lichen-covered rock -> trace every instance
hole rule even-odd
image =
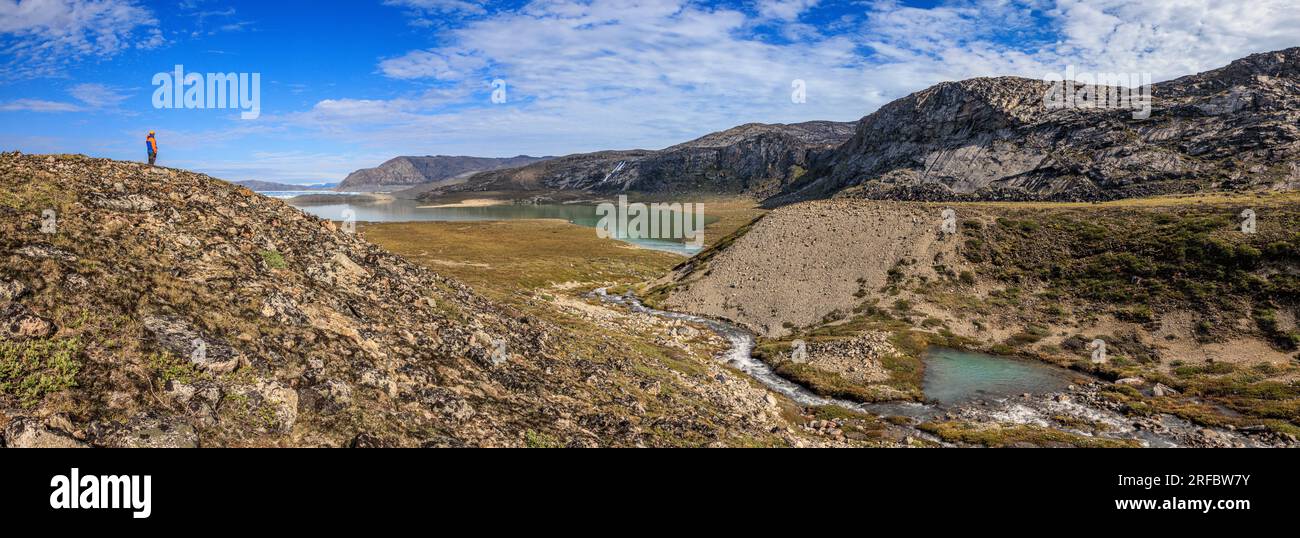
[[[522,444],[523,431],[540,431],[559,438],[595,436],[597,445],[624,438],[615,429],[594,432],[557,419],[559,410],[569,415],[595,412],[594,402],[560,395],[574,392],[550,345],[551,326],[484,300],[463,285],[409,263],[328,222],[224,181],[191,172],[80,156],[0,154],[0,289],[0,341],[27,359],[17,368],[0,369],[0,424],[10,424],[4,436],[10,446],[346,446],[362,432],[398,446],[506,446]],[[81,439],[43,425],[43,417],[62,414]],[[492,362],[497,340],[509,350],[510,362]],[[475,332],[493,335],[494,342],[470,343]]]
[[[356,192],[360,191],[391,190],[395,187],[407,187],[443,181],[481,171],[522,166],[544,159],[535,157],[523,156],[504,158],[491,158],[456,156],[433,156],[413,157],[404,156],[391,159],[374,168],[362,169],[349,174],[339,186],[339,190]]]
[[[199,439],[195,426],[182,419],[170,419],[147,415],[141,415],[126,423],[103,423],[94,425],[89,434],[93,437],[95,446],[126,448],[195,448],[199,446]]]
[[[647,192],[708,192],[769,194],[800,175],[815,152],[828,150],[842,143],[852,135],[853,123],[813,121],[796,124],[746,124],[661,150],[606,151],[565,156],[519,167],[473,174],[464,184],[448,187],[444,191],[484,191],[534,189],[574,190],[607,193],[628,191]],[[437,196],[441,192],[431,192],[427,196]]]
[[[20,418],[13,421],[5,428],[3,438],[7,447],[12,448],[85,448],[90,445],[76,439],[66,432],[53,429],[41,424],[37,420]]]
[[[1038,200],[1089,201],[1215,190],[1298,188],[1300,171],[1293,165],[1300,153],[1300,47],[1252,55],[1222,68],[1153,85],[1150,118],[1134,118],[1132,109],[1046,107],[1047,82],[1013,77],[983,78],[941,83],[888,104],[859,121],[854,137],[833,151],[818,155],[807,172],[765,203],[774,206],[840,194],[855,197],[928,201],[983,200]]]

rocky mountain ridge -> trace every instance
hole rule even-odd
[[[1222,68],[1153,85],[1150,118],[1135,118],[1132,109],[1102,108],[1048,108],[1043,101],[1050,87],[1046,82],[1013,77],[983,78],[941,83],[893,102],[860,120],[853,137],[835,150],[821,155],[806,173],[766,202],[770,206],[837,195],[878,199],[931,200],[1101,200],[1218,190],[1293,189],[1300,186],[1300,47],[1245,57]]]
[[[288,184],[256,180],[248,180],[246,181],[236,181],[234,184],[245,187],[257,192],[278,191],[299,191],[322,190],[330,190],[338,187],[338,185],[325,183],[304,185]]]
[[[661,150],[621,150],[569,155],[522,167],[485,172],[470,176],[463,184],[447,187],[447,192],[538,190],[579,190],[599,193],[634,192],[657,193],[704,192],[723,193],[771,193],[800,175],[814,152],[832,149],[850,136],[853,124],[824,121],[814,121],[795,124],[746,124]],[[425,197],[436,197],[441,192],[431,192]]]
[[[378,167],[358,170],[348,175],[336,190],[343,191],[362,191],[395,190],[434,183],[453,181],[477,172],[522,166],[544,160],[547,157],[534,157],[523,155],[506,158],[494,158],[438,155],[440,156],[399,156],[385,162]]]

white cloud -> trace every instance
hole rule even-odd
[[[450,143],[467,153],[548,154],[630,147],[658,148],[748,121],[803,121],[811,119],[855,119],[886,99],[867,90],[865,67],[849,37],[806,36],[802,41],[776,45],[749,36],[749,27],[757,19],[741,11],[703,7],[688,2],[615,0],[587,2],[535,1],[512,13],[497,13],[450,32],[447,47],[416,51],[380,63],[380,72],[397,79],[465,80],[466,102],[452,110],[412,107],[413,102],[392,102],[403,112],[384,117],[384,105],[372,102],[353,104],[371,113],[372,126],[384,126],[376,132],[366,132],[366,141],[391,147],[443,148]],[[342,137],[362,131],[364,116],[326,114],[339,103],[326,103],[301,121],[318,121],[321,129]],[[491,106],[486,81],[501,77],[507,84],[509,103]],[[791,83],[797,78],[808,83],[809,103],[800,106],[791,102]]]
[[[1282,49],[1300,45],[1300,10],[1294,0],[1259,0],[1248,2],[1229,0],[1167,0],[1160,2],[1125,2],[1117,0],[1060,0],[1047,13],[1060,27],[1062,40],[1050,51],[1057,61],[1070,61],[1099,70],[1152,72],[1157,79],[1166,79],[1219,67],[1248,53]]]
[[[869,11],[863,33],[870,47],[894,68],[916,73],[942,74],[944,80],[978,76],[1017,75],[1037,78],[1071,64],[1084,71],[1150,73],[1158,81],[1216,68],[1251,53],[1282,49],[1300,45],[1300,11],[1293,0],[1263,0],[1247,3],[1230,0],[1166,0],[1159,2],[1133,2],[1121,0],[1023,0],[987,2],[958,1],[931,8],[913,8],[891,3],[877,4]],[[1031,17],[1035,12],[1048,26]]]
[[[404,7],[422,11],[448,13],[455,13],[460,12],[472,14],[481,14],[486,12],[485,8],[475,2],[460,0],[387,0],[383,3],[392,6]]]
[[[820,3],[820,0],[760,0],[757,4],[757,8],[760,14],[765,17],[786,20],[795,20],[803,13]]]
[[[156,20],[150,11],[128,0],[0,0],[0,49],[11,58],[4,68],[8,79],[56,75],[70,62],[90,56],[109,57],[131,48],[151,48],[160,45],[163,39]]]
[[[10,112],[15,111],[40,112],[74,112],[82,110],[76,104],[35,99],[18,99],[4,103],[0,103],[0,111]]]
[[[82,83],[69,88],[69,93],[75,98],[93,108],[113,108],[130,97],[117,88],[97,83]]]
[[[320,101],[310,110],[271,119],[296,131],[304,130],[376,154],[454,153],[499,156],[527,153],[536,155],[625,148],[659,148],[746,122],[795,122],[819,119],[854,121],[890,101],[944,80],[1003,75],[1038,77],[1069,65],[1096,71],[1142,71],[1166,79],[1216,67],[1248,54],[1300,45],[1300,22],[1284,0],[1261,0],[1246,8],[1221,0],[1172,0],[1162,3],[1131,4],[1112,0],[1027,0],[953,1],[924,9],[883,1],[812,30],[801,20],[809,9],[830,9],[834,1],[748,2],[744,8],[710,7],[697,2],[666,0],[534,0],[513,11],[480,11],[456,27],[436,30],[437,45],[378,61],[378,73],[410,86],[410,94],[392,99],[356,94]],[[492,105],[487,81],[499,77],[507,83],[508,103]],[[807,103],[791,103],[791,82],[799,78],[807,83]],[[437,9],[440,3],[402,2],[408,8]]]
[[[486,67],[486,63],[482,57],[458,51],[439,51],[420,50],[410,52],[402,56],[381,61],[379,70],[389,77],[403,79],[432,78],[446,80],[456,80],[468,76],[476,70]]]

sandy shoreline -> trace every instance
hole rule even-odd
[[[459,202],[433,205],[417,206],[421,209],[442,208],[461,208],[486,207],[511,204],[511,202],[507,200],[479,198],[481,199],[467,199]]]
[[[287,199],[285,201],[293,204],[308,205],[326,205],[344,203],[390,203],[397,199],[393,196],[388,194],[370,193],[357,193],[353,194],[312,194],[302,195]]]

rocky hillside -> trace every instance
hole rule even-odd
[[[840,199],[811,201],[783,206],[681,265],[646,291],[647,300],[660,307],[733,320],[765,338],[757,349],[770,359],[788,356],[792,340],[807,340],[809,349],[884,332],[897,348],[919,351],[932,344],[1050,361],[1128,385],[1106,390],[1103,399],[1134,417],[1168,412],[1199,424],[1273,431],[1292,443],[1300,433],[1300,317],[1300,194],[1279,193],[1268,196],[1224,195],[1086,204],[1011,203],[942,205],[930,203]],[[817,371],[815,363],[803,365],[776,364],[778,372],[829,395],[871,398],[885,390],[908,389],[920,366],[897,361],[882,364],[892,373],[887,382],[854,380],[873,372],[861,365]],[[1093,364],[1088,346],[1099,339],[1106,343],[1107,362]],[[1242,214],[1249,209],[1256,218],[1251,234],[1242,232]],[[945,209],[952,218],[945,233]]]
[[[364,192],[382,190],[398,190],[409,187],[458,179],[477,172],[528,165],[546,159],[521,155],[508,158],[492,158],[457,156],[395,157],[375,168],[358,170],[350,174],[337,188],[341,191],[357,191]]]
[[[771,194],[801,175],[813,154],[839,145],[852,134],[852,124],[820,121],[787,125],[747,124],[658,151],[640,150],[602,152],[572,155],[522,167],[482,173],[471,176],[464,184],[448,187],[447,191],[578,190],[602,193],[631,191],[649,193],[693,192]]]
[[[849,312],[860,303],[859,289],[875,290],[886,286],[890,271],[900,258],[939,259],[955,257],[955,245],[936,234],[935,214],[928,208],[916,204],[862,203],[833,201],[770,212],[733,241],[723,241],[721,248],[710,250],[680,265],[666,282],[673,282],[663,307],[732,320],[763,336],[789,335],[793,327],[813,326],[833,311]]]
[[[221,180],[180,170],[77,156],[41,156],[0,154],[0,434],[0,446],[216,446],[523,445],[538,437],[575,445],[629,444],[623,425],[594,406],[579,379],[595,376],[590,360],[579,377],[578,357],[555,351],[556,332],[545,323],[487,302],[462,285],[407,262],[330,223]]]
[[[890,103],[860,121],[851,140],[815,161],[808,171],[767,202],[770,206],[837,195],[884,199],[935,200],[1099,200],[1212,190],[1293,189],[1300,185],[1300,47],[1242,58],[1223,68],[1154,85],[1151,117],[1135,120],[1131,110],[1065,108],[1048,110],[1043,101],[1049,86],[1042,81],[1008,77],[945,82]]]

